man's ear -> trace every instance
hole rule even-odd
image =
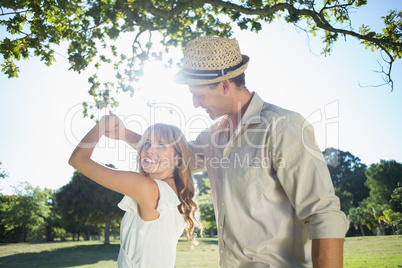
[[[229,80],[225,80],[221,82],[222,87],[224,94],[227,94],[229,90],[230,82]]]

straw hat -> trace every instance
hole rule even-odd
[[[218,37],[199,37],[189,42],[186,46],[184,50],[183,69],[177,73],[175,79],[177,83],[191,85],[202,85],[215,83],[236,77],[244,72],[248,65],[249,57],[240,53],[240,49],[237,41],[233,39],[222,38]]]

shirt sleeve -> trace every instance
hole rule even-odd
[[[274,156],[276,174],[288,198],[295,209],[297,217],[305,224],[309,224],[310,234],[310,239],[327,238],[343,238],[350,226],[345,214],[340,209],[340,200],[335,194],[334,189],[326,163],[322,154],[317,145],[314,135],[313,127],[300,115],[295,115],[286,120],[283,125],[279,127],[275,133]]]
[[[190,153],[189,156],[190,166],[193,174],[194,173],[201,172],[205,170],[206,170],[206,160],[205,151],[210,145],[208,139],[209,135],[206,131],[202,131],[197,137],[196,140],[188,142],[189,149]]]

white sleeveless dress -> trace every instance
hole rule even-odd
[[[183,232],[185,224],[184,217],[179,211],[177,207],[181,203],[173,189],[165,182],[155,179],[159,189],[159,200],[157,209],[160,214],[157,220],[149,221],[144,221],[139,215],[137,211],[137,202],[129,196],[125,196],[117,206],[126,212],[121,222],[120,235],[120,249],[117,262],[118,268],[167,268],[175,266],[176,250],[178,240]]]

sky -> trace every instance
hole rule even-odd
[[[320,54],[324,46],[320,37],[307,36],[305,32],[281,21],[263,25],[263,30],[258,34],[235,29],[234,37],[238,40],[242,53],[250,57],[249,67],[246,71],[246,87],[260,95],[265,101],[302,114],[313,125],[320,150],[331,146],[351,153],[360,158],[361,162],[369,166],[383,159],[402,162],[402,104],[402,60],[395,62],[393,68],[394,92],[388,86],[378,87],[366,87],[383,83],[381,75],[373,71],[381,68],[378,62],[383,63],[381,53],[368,51],[353,37],[341,38],[334,44],[332,54],[326,57]],[[0,169],[8,173],[8,177],[0,180],[0,194],[12,194],[16,186],[25,181],[34,187],[58,189],[70,181],[74,171],[67,163],[72,151],[79,141],[94,124],[90,119],[82,117],[82,101],[90,102],[88,78],[92,73],[91,68],[79,74],[68,70],[69,66],[66,56],[66,46],[55,47],[56,61],[50,68],[33,56],[30,60],[18,62],[20,70],[19,78],[9,79],[4,74],[0,75]],[[178,69],[164,70],[161,63],[154,63],[147,66],[140,90],[136,91],[132,99],[126,94],[119,95],[120,106],[112,110],[129,128],[141,133],[150,123],[165,122],[179,126],[189,139],[194,139],[199,132],[213,123],[201,108],[194,109],[188,87],[174,84],[173,77]],[[123,143],[102,138],[92,158],[103,163],[112,163],[120,169],[135,169],[136,152]],[[356,30],[363,23],[377,30],[381,28],[381,16],[391,9],[402,9],[401,0],[373,0],[352,17],[352,25]],[[108,111],[94,111],[99,118]],[[113,73],[106,72],[101,75],[106,78]],[[132,41],[121,39],[123,43]]]

